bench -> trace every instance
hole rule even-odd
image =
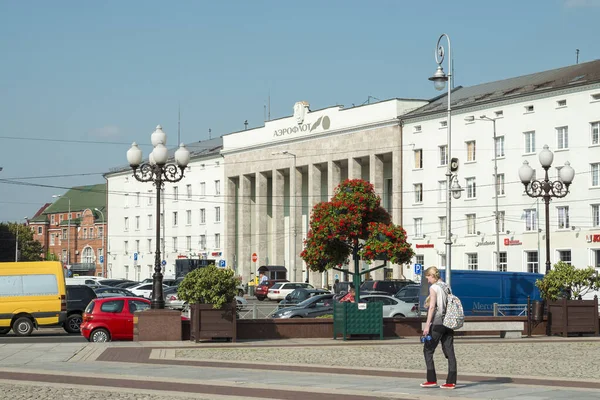
[[[500,331],[500,338],[521,338],[525,326],[523,321],[484,321],[478,322],[466,321],[462,328],[455,330],[458,332],[465,332]],[[424,329],[424,322],[422,326]]]

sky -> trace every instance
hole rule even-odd
[[[208,139],[210,128],[213,137],[244,129],[244,120],[248,120],[249,128],[262,126],[269,95],[271,119],[292,115],[294,102],[306,99],[314,110],[338,104],[348,107],[365,103],[368,99],[411,98],[428,99],[438,95],[427,78],[435,72],[434,50],[440,33],[451,36],[456,86],[467,86],[575,64],[577,48],[580,62],[599,59],[598,23],[600,0],[544,0],[382,1],[329,0],[281,1],[272,0],[190,1],[23,1],[0,0],[0,168],[0,221],[20,221],[32,215],[55,194],[64,194],[69,187],[105,182],[102,175],[111,168],[126,165],[126,152],[133,140],[141,144],[145,154],[151,150],[150,135],[157,124],[162,124],[171,146],[177,143],[178,109],[181,114],[181,140],[187,143]]]

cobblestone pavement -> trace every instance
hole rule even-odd
[[[461,343],[459,339],[455,344],[459,375],[463,373],[520,376],[552,377],[599,380],[600,367],[600,342],[539,342],[481,343]],[[424,371],[422,344],[400,344],[396,345],[365,345],[318,347],[223,348],[217,349],[200,348],[178,349],[174,352],[177,359],[211,360],[246,362],[256,362],[256,360],[270,360],[269,363],[279,364],[339,366]],[[435,352],[435,364],[439,372],[447,372],[447,362],[440,348]]]

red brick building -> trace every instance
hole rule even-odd
[[[106,245],[107,223],[108,219],[106,203],[107,196],[106,189],[106,184],[99,184],[72,188],[43,210],[40,214],[28,221],[30,226],[34,233],[33,237],[42,244],[45,259],[59,260],[70,269],[73,275],[87,275],[106,276],[106,268],[104,268],[106,257]]]

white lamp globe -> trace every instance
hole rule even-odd
[[[157,165],[162,165],[166,164],[168,157],[168,150],[163,144],[159,143],[155,147],[153,151],[154,157],[154,159]]]
[[[157,125],[157,126],[154,132],[152,133],[151,138],[151,142],[154,147],[155,147],[159,144],[167,145],[166,144],[166,135],[164,131],[162,129],[161,125]]]
[[[535,171],[530,167],[528,161],[524,160],[522,165],[519,169],[518,174],[519,172],[519,177],[522,183],[525,184],[529,184],[531,181],[533,177]]]
[[[156,161],[155,161],[153,152],[151,152],[149,156],[149,163],[154,166],[155,164],[156,166]]]
[[[568,185],[573,181],[575,173],[574,169],[571,167],[569,162],[568,161],[566,161],[564,167],[561,168],[559,172],[559,176],[562,182]]]
[[[175,160],[178,166],[182,167],[186,167],[188,164],[190,160],[190,153],[187,149],[183,143],[181,143],[179,148],[178,149],[175,153]]]
[[[136,167],[140,165],[143,159],[142,152],[139,148],[136,142],[133,142],[131,147],[129,148],[127,152],[127,158],[128,162],[131,167]]]
[[[548,145],[544,145],[542,150],[539,154],[539,160],[543,168],[549,168],[552,164],[554,155],[552,151],[550,151]]]

